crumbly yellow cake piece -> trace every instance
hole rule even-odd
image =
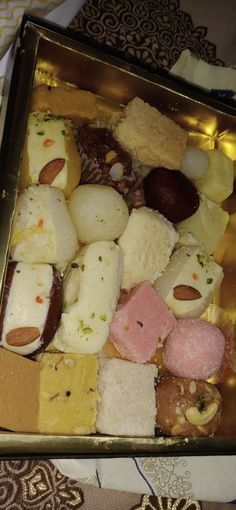
[[[72,120],[76,124],[82,121],[91,121],[98,117],[98,113],[96,103],[96,96],[92,92],[78,89],[77,88],[69,90],[62,87],[49,87],[45,85],[41,85],[33,89],[31,97],[31,102],[30,111],[40,111],[49,112],[54,115],[61,116]]]
[[[152,167],[164,167],[170,169],[179,169],[186,145],[187,141],[187,133],[177,124],[173,120],[162,114],[155,108],[146,103],[140,97],[135,97],[126,107],[123,115],[115,130],[115,136],[122,146],[128,150],[140,164]]]
[[[98,365],[97,357],[93,355],[88,356],[77,354],[44,353],[41,360],[40,365],[39,416],[39,431],[43,433],[77,435],[89,434],[95,432],[95,425],[96,419],[98,394],[97,387]]]

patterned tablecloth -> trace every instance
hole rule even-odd
[[[189,5],[192,9],[193,13],[183,11],[181,0],[87,0],[83,8],[74,19],[71,24],[71,28],[107,46],[117,48],[127,56],[134,58],[155,69],[161,68],[170,69],[185,48],[190,49],[195,55],[212,64],[225,65],[230,59],[219,58],[219,52],[216,44],[208,39],[208,26],[196,26],[193,20],[194,13],[197,9],[190,0]]]
[[[6,461],[0,463],[0,510],[24,510],[28,509],[39,510],[65,510],[82,508],[82,510],[177,510],[201,510],[201,504],[195,500],[189,500],[166,498],[145,495],[141,496],[136,494],[122,493],[114,491],[100,490],[85,484],[78,481],[72,480],[64,476],[48,461]]]
[[[104,45],[117,48],[127,56],[138,60],[154,69],[162,68],[168,69],[176,62],[184,48],[189,48],[195,55],[212,64],[223,65],[231,65],[236,62],[235,41],[235,33],[231,21],[236,15],[236,1],[207,0],[196,2],[196,0],[87,0],[83,8],[72,21],[70,28],[84,34]],[[25,509],[44,510],[61,510],[82,508],[86,510],[101,509],[106,510],[157,510],[196,510],[201,508],[201,504],[191,499],[188,501],[184,500],[102,490],[92,487],[93,480],[88,478],[81,481],[73,480],[62,475],[50,461],[14,460],[0,462],[0,510],[21,510]],[[22,2],[0,2],[0,18],[5,5],[19,9]],[[48,2],[44,0],[38,0],[37,8],[47,3],[60,5],[60,1]],[[177,493],[180,482],[177,476],[174,481]],[[78,5],[83,2],[76,0],[72,3]],[[171,472],[167,470],[164,479]],[[186,484],[188,476],[186,472]],[[4,34],[0,31],[0,36]]]

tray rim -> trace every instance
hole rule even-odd
[[[187,455],[191,456],[208,455],[231,455],[236,453],[236,437],[222,437],[192,438],[187,441],[177,438],[160,440],[160,438],[115,438],[111,436],[64,436],[9,433],[0,433],[0,458],[15,458],[27,456],[27,458],[46,458],[50,457],[59,458],[85,458],[121,456],[176,456]],[[20,63],[24,57],[24,45],[27,41],[27,34],[34,34],[36,48],[42,37],[55,43],[55,37],[62,37],[71,46],[76,46],[78,50],[85,54],[103,61],[109,65],[122,68],[129,72],[142,77],[160,85],[159,79],[164,80],[163,87],[182,95],[213,109],[234,118],[236,117],[236,108],[212,97],[193,86],[188,87],[179,80],[164,76],[159,73],[151,73],[145,69],[136,66],[118,58],[86,45],[75,37],[72,37],[71,31],[63,29],[52,23],[40,20],[31,16],[24,16],[15,45],[7,76],[9,81],[11,74],[12,78],[8,83],[9,90],[7,106],[4,113],[9,123],[4,125],[3,141],[7,139],[10,132],[9,120],[14,109],[15,85],[14,81],[19,75]],[[30,81],[29,90],[25,90],[24,101],[28,102],[33,79],[37,55],[34,56],[34,67],[27,73]],[[5,162],[10,151],[6,152],[3,142],[0,157],[0,164]],[[24,129],[19,142],[18,153],[18,162],[20,162],[20,147],[25,135]],[[26,130],[28,112],[24,111],[22,124]],[[124,446],[133,446],[128,452]]]
[[[228,438],[215,437],[189,438],[187,441],[183,438],[168,438],[169,445],[165,445],[165,438],[136,438],[105,436],[73,436],[32,434],[0,433],[0,458],[16,458],[24,456],[28,458],[64,458],[98,458],[121,457],[151,457],[193,456],[210,456],[235,455],[236,449],[236,436]],[[1,434],[5,439],[1,441]]]
[[[211,107],[215,110],[236,117],[236,101],[228,98],[224,99],[214,93],[190,83],[188,83],[183,79],[174,75],[160,68],[157,70],[152,69],[139,61],[131,58],[126,57],[118,50],[94,41],[85,35],[79,32],[75,32],[71,29],[67,28],[63,28],[54,23],[27,14],[23,16],[21,25],[19,31],[19,38],[24,33],[25,29],[31,26],[43,37],[49,38],[51,33],[59,35],[66,38],[72,43],[79,45],[81,50],[85,49],[87,53],[95,53],[96,58],[102,60],[105,58],[109,64],[122,67],[127,70],[136,74],[141,72],[140,76],[146,78],[157,84],[159,78],[165,82],[163,86],[168,89],[179,94],[190,98],[209,107]]]

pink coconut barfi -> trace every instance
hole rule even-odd
[[[127,295],[123,297],[113,317],[110,333],[110,339],[123,357],[128,360],[135,362],[142,363],[148,362],[154,354],[157,348],[162,346],[163,342],[176,323],[176,319],[157,292],[148,282],[143,282],[135,288]]]

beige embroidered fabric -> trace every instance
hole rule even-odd
[[[19,1],[1,1],[0,4],[0,58],[4,55],[12,41],[15,35],[17,29],[21,21],[22,16],[24,11],[29,12],[36,16],[44,16],[57,6],[61,4],[65,0],[21,0]]]

